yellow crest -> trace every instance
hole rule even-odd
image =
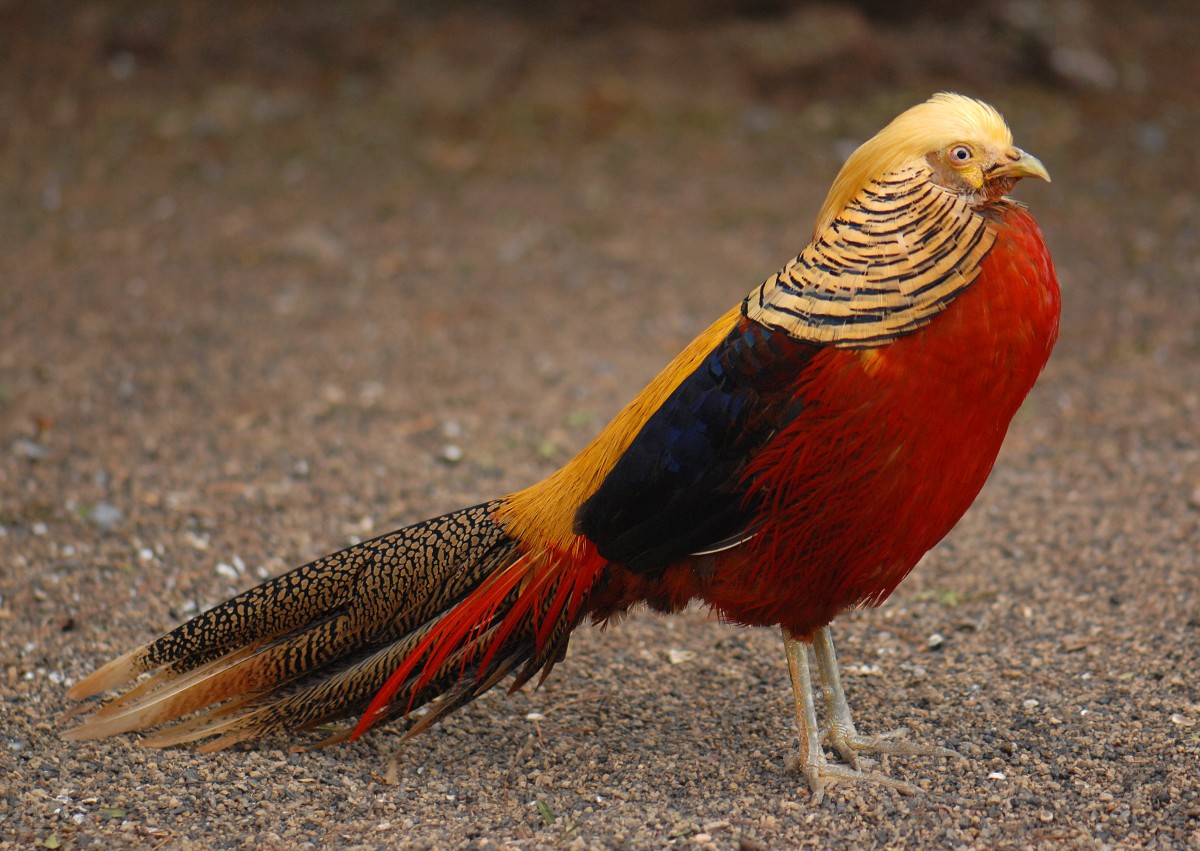
[[[962,142],[1007,149],[1013,145],[1012,135],[1003,118],[992,106],[979,100],[953,93],[938,93],[928,100],[905,111],[854,152],[842,167],[820,211],[814,231],[814,238],[820,235],[833,220],[870,181],[925,157],[930,152]]]

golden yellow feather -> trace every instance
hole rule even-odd
[[[842,167],[819,213],[814,230],[814,238],[820,235],[850,202],[870,181],[915,161],[924,161],[928,153],[961,143],[1006,150],[1013,146],[1012,135],[1002,116],[989,104],[959,94],[942,92],[905,111],[854,152]]]
[[[539,483],[507,497],[497,512],[497,517],[509,535],[537,545],[549,546],[574,539],[572,524],[576,510],[598,487],[650,417],[680,384],[733,328],[741,314],[740,306],[729,311],[703,332],[663,369],[661,373],[605,427],[595,439],[562,468]]]

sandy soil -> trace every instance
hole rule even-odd
[[[0,3],[0,845],[7,847],[471,847],[1200,847],[1200,179],[1194,143],[1200,124],[1200,28],[1187,2],[1139,12],[1118,3],[1073,6],[1075,18],[1050,20],[1052,4],[984,4],[964,18],[885,21],[827,7],[784,18],[688,17],[699,5],[661,3],[643,21],[594,20],[582,4],[553,15],[415,12],[378,4],[255,6],[213,18],[157,5]],[[354,744],[303,754],[284,739],[214,756],[140,749],[134,737],[80,745],[59,740],[67,686],[98,664],[267,575],[377,532],[526,485],[565,461],[695,333],[798,250],[842,156],[900,109],[948,86],[992,99],[1056,180],[1019,190],[1044,225],[1066,293],[1062,342],[976,507],[882,609],[843,616],[837,635],[860,730],[896,729],[957,749],[962,760],[891,759],[881,768],[926,790],[913,798],[876,786],[836,786],[818,809],[783,765],[795,742],[779,636],[723,626],[699,611],[668,619],[639,613],[609,632],[585,629],[543,690],[487,697],[407,746],[387,729]]]

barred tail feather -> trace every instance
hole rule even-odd
[[[518,687],[540,670],[545,673],[564,655],[570,631],[586,611],[585,602],[605,564],[593,551],[568,555],[527,555],[493,518],[498,501],[452,513],[343,550],[246,591],[146,645],[105,665],[69,691],[76,700],[150,676],[94,711],[64,736],[80,740],[157,727],[145,745],[168,746],[208,739],[200,750],[217,750],[240,741],[303,729],[362,713],[354,737],[382,719],[404,716],[433,700],[435,705],[409,730],[413,734],[470,701],[516,670]]]

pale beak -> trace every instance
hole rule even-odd
[[[1039,178],[1049,183],[1051,179],[1048,172],[1042,163],[1034,156],[1025,152],[1018,148],[1013,148],[1007,154],[1008,162],[1002,162],[990,173],[994,175],[1010,176],[1016,178]]]

